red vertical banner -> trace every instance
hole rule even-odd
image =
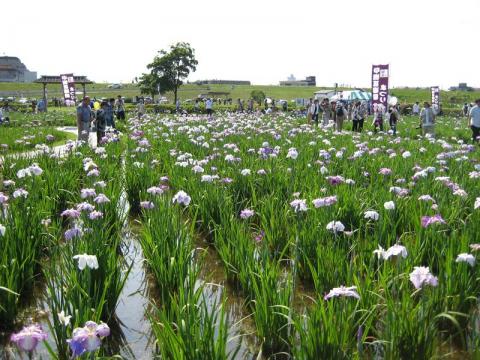
[[[60,75],[62,87],[63,90],[65,103],[67,106],[71,106],[75,105],[76,98],[75,87],[75,83],[73,74],[62,74]]]
[[[434,110],[438,110],[439,109],[440,101],[440,91],[438,86],[433,86],[435,87],[431,87],[431,99],[432,107]]]
[[[384,65],[372,65],[372,101],[374,109],[376,109],[380,103],[383,107],[384,112],[387,108],[388,103],[389,79],[389,65],[388,64]]]

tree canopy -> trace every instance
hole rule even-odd
[[[261,105],[263,101],[266,97],[265,93],[263,91],[259,90],[252,90],[250,95],[252,99],[256,101],[259,105]]]
[[[142,74],[139,83],[141,92],[147,94],[153,95],[173,90],[175,103],[177,99],[178,88],[183,84],[183,80],[187,78],[190,73],[195,71],[198,62],[195,58],[194,50],[189,43],[181,42],[170,46],[170,51],[160,50],[151,63],[146,66],[151,72]]]

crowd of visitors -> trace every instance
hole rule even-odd
[[[397,124],[401,119],[399,105],[390,106],[386,109],[381,105],[374,105],[366,101],[352,101],[348,102],[343,100],[331,101],[326,98],[321,101],[317,99],[310,99],[306,107],[307,122],[316,126],[331,127],[336,131],[343,131],[346,124],[351,121],[351,132],[362,132],[368,116],[372,116],[372,126],[374,133],[385,130],[386,123],[394,137],[397,133]],[[121,121],[125,120],[125,102],[119,94],[117,99],[112,98],[107,100],[91,100],[87,95],[77,109],[78,140],[87,141],[92,123],[95,123],[98,144],[101,142],[108,127],[115,129],[115,118]],[[424,102],[422,109],[417,101],[412,108],[412,114],[419,117],[419,128],[424,136],[435,136],[435,124],[438,111],[427,102]],[[472,140],[476,142],[480,141],[480,98],[470,107],[467,103],[462,110],[469,118],[469,125],[472,132]],[[196,99],[193,108],[195,112],[200,112],[200,103],[203,101],[208,119],[212,119],[216,101],[212,98]],[[241,99],[237,99],[236,108],[238,112],[255,112],[253,99],[249,99],[246,103]],[[276,108],[275,100],[264,101],[264,108],[260,111],[265,114],[272,113]],[[144,99],[140,98],[136,105],[137,117],[141,118],[146,112]],[[0,108],[0,122],[9,120],[8,115],[9,108]],[[181,112],[181,101],[177,100],[175,109]],[[288,104],[281,102],[282,110],[286,110]]]
[[[117,99],[112,98],[108,99],[104,99],[100,101],[95,99],[91,100],[88,96],[85,96],[80,104],[77,108],[77,120],[78,140],[88,142],[89,134],[93,124],[96,130],[97,140],[97,144],[101,144],[108,127],[116,132],[115,117],[119,120],[125,120],[125,105],[121,95],[118,95]],[[139,116],[143,115],[145,110],[141,106],[137,105]],[[140,112],[142,108],[144,112]]]

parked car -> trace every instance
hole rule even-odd
[[[115,83],[113,84],[108,85],[108,88],[113,89],[120,89],[122,88],[122,84]]]
[[[22,104],[26,104],[30,102],[27,98],[20,98],[18,101],[18,103]]]

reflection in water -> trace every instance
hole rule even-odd
[[[139,228],[133,223],[125,224],[124,243],[125,255],[128,261],[133,261],[133,265],[122,292],[116,312],[116,318],[109,322],[111,330],[111,335],[103,340],[102,348],[105,355],[121,355],[123,359],[142,360],[155,358],[155,340],[152,335],[150,323],[146,315],[150,307],[150,298],[155,299],[155,289],[151,286],[154,282],[149,280],[149,275],[146,271],[141,247],[136,238]],[[240,346],[240,350],[237,356],[238,360],[252,358],[261,346],[254,335],[254,324],[244,304],[244,299],[231,290],[227,282],[221,261],[215,251],[204,244],[200,244],[206,248],[207,254],[203,263],[198,285],[204,284],[204,296],[210,312],[220,303],[224,292],[227,298],[226,307],[229,323],[229,338],[228,351]],[[50,346],[55,349],[53,337],[48,328],[49,309],[45,301],[45,285],[39,281],[29,304],[21,314],[19,327],[14,330],[19,330],[23,324],[34,322],[40,323],[49,335],[47,340]],[[0,359],[4,360],[28,358],[25,354],[21,354],[9,343],[10,333],[0,333]],[[38,359],[46,359],[50,357],[44,345],[40,343],[33,358]]]
[[[120,329],[123,334],[125,340],[119,352],[122,357],[126,359],[151,359],[153,355],[151,339],[151,329],[150,324],[145,315],[145,311],[148,305],[148,299],[145,295],[148,291],[148,281],[145,273],[143,261],[143,254],[140,245],[135,238],[134,231],[128,231],[124,239],[125,246],[128,247],[128,260],[133,262],[133,266],[123,289],[116,312],[120,325]],[[112,339],[117,338],[112,335]]]
[[[229,322],[228,333],[231,340],[227,346],[228,351],[232,350],[239,346],[241,347],[236,358],[243,359],[254,358],[261,345],[258,339],[255,335],[255,326],[246,305],[245,300],[236,290],[232,289],[227,279],[223,264],[217,252],[209,246],[207,241],[197,238],[196,241],[197,246],[203,248],[206,252],[199,276],[200,281],[204,282],[204,296],[210,311],[213,310],[213,306],[221,304],[222,295],[226,295],[226,310]]]

